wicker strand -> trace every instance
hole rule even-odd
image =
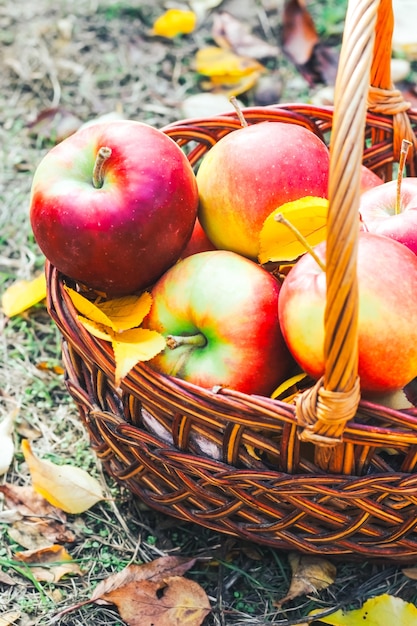
[[[320,458],[322,446],[331,446],[339,454],[343,454],[343,447],[335,446],[341,439],[344,425],[354,417],[359,400],[357,390],[358,346],[358,292],[356,267],[359,224],[357,209],[359,205],[360,165],[362,159],[366,118],[366,96],[369,84],[378,7],[377,0],[350,0],[347,15],[335,92],[335,112],[330,150],[331,154],[329,181],[329,209],[327,233],[326,272],[327,287],[325,317],[325,340],[324,345],[325,369],[323,381],[317,384],[316,400],[321,402],[312,410],[311,401],[315,391],[308,402],[308,426],[303,426],[305,411],[298,410],[301,418],[299,436],[304,440],[320,443],[316,450],[316,461],[321,467]],[[338,425],[329,429],[328,416]],[[323,465],[328,466],[328,454]],[[321,390],[322,384],[327,393]],[[300,399],[299,407],[304,403]]]
[[[378,11],[376,27],[376,39],[374,49],[373,60],[371,68],[370,87],[368,94],[368,111],[393,117],[393,150],[395,162],[400,160],[401,144],[403,139],[410,141],[413,148],[408,153],[408,163],[413,159],[413,153],[417,148],[417,141],[407,111],[411,108],[411,104],[405,100],[403,94],[393,86],[391,75],[391,66],[392,38],[394,23],[392,0],[380,0],[380,5]]]
[[[360,389],[359,380],[357,379],[353,388],[347,392],[335,392],[327,390],[323,385],[323,378],[317,384],[296,398],[296,411],[297,421],[302,429],[299,435],[300,440],[313,442],[319,445],[334,446],[341,441],[345,425],[355,414],[360,398]]]

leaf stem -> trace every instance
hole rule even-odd
[[[275,214],[275,220],[283,224],[289,228],[304,247],[308,253],[312,254],[311,255],[324,273],[326,271],[326,267],[321,258],[317,254],[314,249],[307,240],[302,234],[282,213]]]
[[[397,178],[396,196],[395,213],[397,216],[401,211],[401,187],[403,176],[403,172],[405,165],[409,149],[412,144],[409,140],[403,139],[402,142],[401,147],[399,164]]]
[[[98,189],[102,187],[104,182],[103,168],[104,164],[109,158],[112,153],[111,147],[103,146],[99,148],[96,157],[92,177],[92,181],[94,188]]]

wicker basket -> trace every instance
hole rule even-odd
[[[331,144],[327,277],[327,301],[325,331],[326,372],[322,380],[299,393],[294,404],[224,389],[209,390],[157,373],[144,364],[136,366],[117,389],[114,383],[115,363],[110,345],[91,336],[80,323],[64,287],[67,279],[47,262],[48,310],[63,335],[63,353],[68,389],[88,430],[93,447],[109,474],[151,507],[163,513],[225,533],[281,549],[290,549],[315,554],[412,559],[417,553],[417,409],[393,410],[361,399],[357,387],[357,304],[356,281],[357,215],[361,161],[386,179],[391,179],[393,166],[399,159],[401,140],[407,138],[417,145],[414,133],[417,117],[391,83],[390,66],[393,19],[391,0],[351,0],[347,14],[333,109],[300,104],[244,109],[249,124],[273,119],[306,126]],[[193,165],[223,136],[241,126],[235,114],[226,114],[214,118],[183,120],[162,129],[183,147]],[[416,175],[416,152],[413,148],[407,164],[408,175]],[[343,296],[339,288],[341,279],[348,288]]]

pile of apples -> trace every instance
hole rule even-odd
[[[178,144],[162,131],[136,121],[115,121],[88,125],[50,150],[38,165],[32,184],[30,218],[35,239],[47,259],[63,274],[107,298],[150,291],[153,305],[142,326],[158,331],[166,337],[167,347],[148,363],[159,372],[179,377],[206,388],[225,386],[249,394],[270,395],[276,387],[300,369],[316,379],[323,374],[324,323],[327,275],[308,251],[295,262],[285,277],[278,277],[258,262],[260,232],[266,218],[282,204],[307,196],[326,198],[328,188],[329,150],[319,136],[298,123],[262,122],[230,132],[207,152],[195,172]],[[386,183],[362,165],[358,255],[359,311],[359,375],[364,392],[384,392],[401,389],[417,375],[417,178],[403,180],[401,212],[395,213],[397,189],[395,181]],[[314,249],[325,264],[325,241]]]

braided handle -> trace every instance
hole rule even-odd
[[[393,18],[391,0],[349,0],[335,90],[334,116],[330,149],[329,209],[327,230],[326,267],[327,295],[325,314],[325,335],[324,356],[326,365],[324,377],[297,399],[296,411],[301,439],[316,443],[316,460],[326,471],[349,472],[350,459],[348,446],[340,445],[346,423],[355,416],[360,397],[358,373],[358,290],[356,270],[358,237],[358,215],[361,167],[365,136],[366,115],[369,107],[380,110],[382,100],[393,91],[390,71]],[[406,117],[407,103],[400,112],[396,108],[395,113]],[[411,135],[415,139],[410,126]]]

